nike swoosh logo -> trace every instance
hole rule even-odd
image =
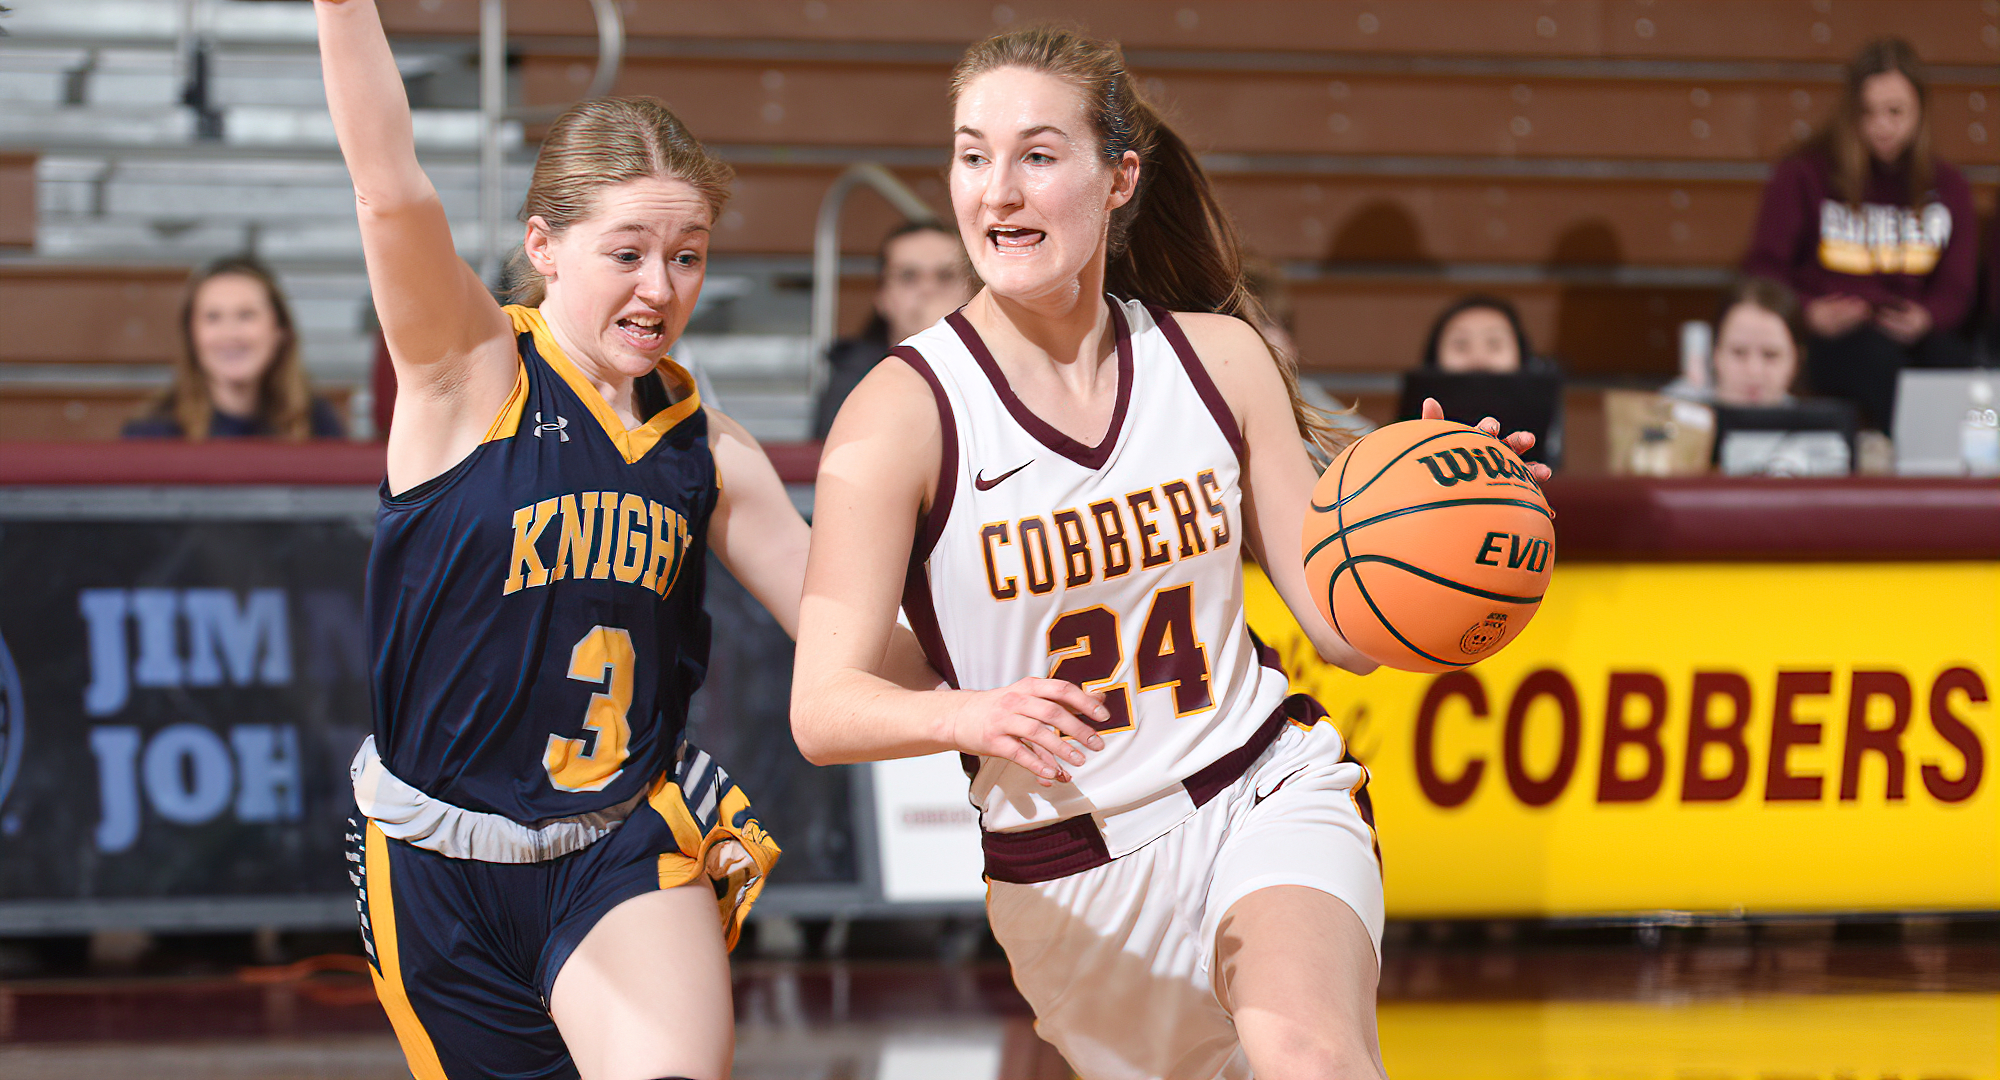
[[[1260,804],[1268,798],[1274,795],[1306,768],[1302,766],[1280,780],[1278,784],[1269,791],[1253,795],[1253,808]]]
[[[983,478],[983,470],[975,474],[975,489],[982,491],[989,490],[1033,463],[1035,459],[1029,461],[990,480]]]

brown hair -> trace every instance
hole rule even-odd
[[[1750,277],[1738,280],[1723,296],[1716,310],[1713,323],[1718,341],[1724,319],[1738,306],[1747,304],[1776,315],[1784,322],[1795,347],[1803,358],[1806,337],[1801,305],[1795,292],[1785,284],[1767,278]]]
[[[1862,140],[1859,127],[1863,109],[1863,88],[1868,79],[1888,73],[1901,73],[1912,85],[1919,106],[1915,136],[1899,162],[1893,164],[1906,181],[1909,205],[1916,210],[1933,187],[1934,169],[1926,71],[1912,46],[1900,38],[1880,38],[1865,44],[1849,63],[1841,95],[1830,118],[1805,141],[1804,148],[1824,155],[1831,165],[1833,186],[1837,194],[1851,206],[1859,206],[1865,195],[1870,169],[1870,152]]]
[[[1440,355],[1445,333],[1451,322],[1459,315],[1470,310],[1490,310],[1502,316],[1509,325],[1516,344],[1520,371],[1528,371],[1536,366],[1534,349],[1518,311],[1509,300],[1489,294],[1471,294],[1460,298],[1448,306],[1436,317],[1426,340],[1421,361],[1423,368],[1436,369],[1440,368]]]
[[[1078,88],[1104,159],[1113,166],[1130,150],[1142,163],[1134,196],[1110,216],[1106,287],[1115,296],[1152,301],[1173,310],[1210,312],[1237,316],[1259,330],[1270,321],[1258,299],[1245,285],[1239,240],[1194,153],[1140,93],[1116,42],[1093,40],[1065,27],[1038,25],[996,35],[972,46],[952,72],[951,95],[954,103],[976,76],[999,68],[1014,67],[1054,76]],[[1301,437],[1335,454],[1353,438],[1330,424],[1325,414],[1303,401],[1298,387],[1297,358],[1265,341],[1284,380]]]
[[[892,245],[905,237],[923,232],[935,232],[950,239],[956,245],[962,238],[957,230],[936,219],[923,220],[908,220],[897,226],[885,235],[878,248],[877,262],[879,282],[886,285],[889,258]],[[860,335],[860,340],[871,342],[886,341],[890,332],[887,318],[871,304],[869,319]],[[977,276],[962,252],[959,261],[967,281],[977,283]]]
[[[712,222],[719,217],[730,193],[733,171],[694,137],[663,101],[653,96],[587,99],[568,109],[553,123],[542,144],[519,220],[540,216],[556,236],[595,211],[597,193],[602,188],[640,178],[654,177],[678,179],[694,187],[708,205]],[[546,296],[546,281],[519,249],[509,261],[509,298],[515,303],[537,307]]]
[[[1723,296],[1716,310],[1713,322],[1713,346],[1708,362],[1708,370],[1712,384],[1715,370],[1714,350],[1720,348],[1724,323],[1731,312],[1740,306],[1747,305],[1777,315],[1784,324],[1795,352],[1796,367],[1788,390],[1796,392],[1804,373],[1806,332],[1801,305],[1795,292],[1783,283],[1768,278],[1750,277],[1738,280]]]
[[[260,381],[257,416],[271,436],[296,441],[311,436],[311,392],[298,349],[298,337],[289,307],[275,276],[262,262],[249,255],[224,257],[194,272],[187,285],[180,312],[181,347],[170,386],[154,404],[151,415],[175,421],[186,439],[199,442],[210,437],[214,408],[207,379],[201,369],[195,347],[193,330],[196,300],[203,285],[214,278],[231,275],[251,278],[262,285],[283,336]]]

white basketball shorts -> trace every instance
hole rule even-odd
[[[1231,905],[1254,891],[1283,884],[1310,887],[1339,898],[1358,915],[1372,937],[1379,965],[1383,920],[1382,882],[1371,829],[1356,800],[1366,774],[1359,764],[1341,761],[1342,741],[1329,721],[1303,730],[1290,722],[1247,772],[1180,825],[1138,850],[1090,870],[1038,884],[990,883],[987,905],[992,928],[1010,958],[1016,984],[1037,1013],[1037,1032],[1058,1048],[1085,1080],[1235,1080],[1251,1076],[1231,1019],[1215,995],[1212,970],[1218,924]]]

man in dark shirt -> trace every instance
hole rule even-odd
[[[823,441],[844,399],[886,354],[889,348],[936,322],[968,301],[976,288],[958,236],[943,224],[911,222],[897,228],[886,237],[881,248],[882,272],[871,320],[860,336],[835,342],[829,351],[830,378],[815,406],[812,437]]]

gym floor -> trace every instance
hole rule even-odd
[[[1959,919],[1891,922],[1580,928],[1511,923],[1393,924],[1387,941],[1379,1018],[1385,1058],[1396,1080],[1507,1078],[1673,1080],[1796,1078],[1982,1080],[2000,1077],[2000,921]],[[21,974],[0,982],[0,1079],[74,1077],[358,1080],[409,1076],[356,956],[339,951],[281,965],[251,965],[243,939],[167,939],[119,973],[91,964],[80,943],[12,942],[3,946],[7,969]],[[844,959],[757,957],[754,946],[740,951],[735,974],[739,1031],[736,1076],[745,1080],[1039,1080],[1071,1076],[1058,1055],[1040,1041],[991,941],[962,927],[858,923],[845,937]],[[342,947],[342,936],[285,938],[286,953]]]

